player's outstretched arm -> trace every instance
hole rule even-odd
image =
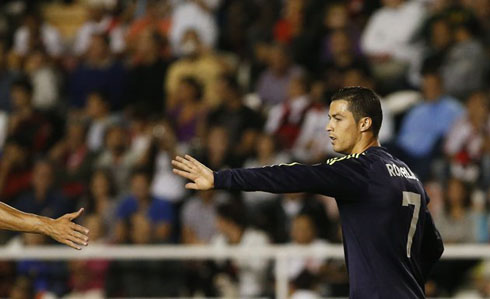
[[[174,173],[192,181],[191,183],[188,183],[184,186],[188,189],[199,190],[208,190],[214,188],[214,176],[213,171],[204,165],[194,158],[188,155],[184,157],[177,156],[173,161],[172,159],[172,164],[175,168],[173,170]]]
[[[192,157],[187,155],[183,157],[178,156],[171,162],[175,168],[172,172],[192,181],[184,186],[188,189],[201,190],[208,190],[214,188],[219,189],[241,191],[263,191],[273,193],[289,193],[302,192],[319,193],[331,196],[346,195],[357,192],[364,187],[366,172],[359,168],[361,164],[347,160],[342,163],[328,164],[324,163],[310,166],[297,163],[275,165],[256,168],[240,169],[230,169],[214,172]]]
[[[80,216],[84,209],[81,209],[75,213],[65,214],[64,216],[54,219],[33,214],[25,213],[18,210],[3,203],[0,203],[0,229],[24,232],[41,233],[46,235],[61,243],[65,244],[73,248],[80,250],[82,246],[86,246],[88,242],[88,229],[71,221]]]

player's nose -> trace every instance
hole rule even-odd
[[[331,122],[329,121],[326,126],[325,129],[327,132],[331,132],[333,130],[331,124]]]

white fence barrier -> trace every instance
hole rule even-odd
[[[19,260],[23,259],[52,260],[100,259],[121,260],[149,260],[174,259],[185,260],[194,259],[253,258],[257,257],[275,260],[276,298],[287,298],[288,288],[287,265],[288,259],[296,257],[315,257],[320,258],[343,259],[343,249],[341,245],[327,245],[319,247],[289,246],[268,246],[252,248],[235,247],[193,246],[157,245],[135,246],[109,246],[91,245],[81,251],[77,251],[66,247],[52,246],[20,247],[16,246],[0,247],[0,260]],[[470,244],[463,245],[446,245],[442,259],[490,259],[490,245]]]

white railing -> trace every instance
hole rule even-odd
[[[271,246],[251,248],[236,247],[192,246],[160,245],[132,246],[111,246],[91,245],[81,251],[77,251],[66,247],[52,246],[20,247],[16,246],[0,247],[0,260],[19,260],[23,259],[54,260],[99,259],[124,260],[150,260],[173,259],[185,260],[194,259],[249,258],[267,258],[275,261],[276,297],[282,299],[287,297],[288,290],[287,261],[293,257],[311,257],[340,259],[344,258],[342,245],[326,245],[321,247],[283,246]],[[490,259],[490,245],[467,244],[465,245],[446,245],[442,259]]]

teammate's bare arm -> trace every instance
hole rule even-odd
[[[79,250],[88,244],[88,229],[73,222],[74,219],[81,215],[83,209],[73,213],[66,214],[56,219],[22,212],[4,203],[0,203],[0,229],[24,232],[39,233],[44,234],[59,242]]]

